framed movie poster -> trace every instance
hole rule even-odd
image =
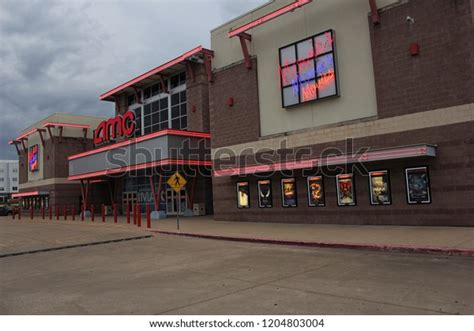
[[[37,144],[30,147],[28,153],[28,157],[29,171],[31,172],[35,172],[39,170],[39,145]]]
[[[370,201],[371,205],[387,205],[391,204],[391,196],[389,180],[389,174],[387,170],[383,170],[381,171],[373,171],[369,172]]]
[[[428,167],[417,167],[415,168],[406,168],[405,171],[406,177],[407,199],[409,204],[431,203],[429,180]]]
[[[341,206],[352,206],[356,205],[355,191],[354,186],[354,181],[353,174],[342,174],[336,176],[337,191],[338,205]]]
[[[285,207],[296,207],[297,205],[297,198],[296,183],[295,178],[285,178],[281,180],[282,198],[282,206]]]
[[[307,178],[307,184],[308,202],[309,207],[324,207],[325,205],[324,180],[322,176],[311,176]]]
[[[258,199],[259,207],[262,208],[272,208],[273,206],[272,189],[271,184],[271,180],[262,180],[258,181]]]
[[[249,182],[238,182],[237,185],[237,207],[240,208],[250,208],[249,186]]]

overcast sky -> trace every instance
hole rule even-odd
[[[54,112],[61,112],[110,116],[114,114],[113,103],[98,101],[98,95],[201,44],[206,47],[210,46],[209,30],[265,2],[267,0],[108,0],[0,0],[0,110],[2,114],[0,121],[0,159],[17,159],[15,148],[6,143],[16,137],[21,130]]]

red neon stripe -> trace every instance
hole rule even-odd
[[[43,127],[52,127],[56,126],[61,127],[70,127],[87,129],[91,127],[91,125],[80,124],[68,123],[52,122],[48,122],[44,124],[43,123]]]
[[[16,193],[12,194],[12,198],[22,197],[35,196],[39,195],[39,191],[30,191],[32,192]]]
[[[38,131],[38,129],[36,128],[34,129],[33,129],[29,131],[28,132],[21,135],[14,140],[18,140],[17,141],[25,138]]]
[[[272,12],[250,22],[244,25],[237,28],[233,29],[228,33],[228,37],[231,38],[254,27],[262,24],[284,14],[288,12],[312,2],[312,0],[296,0],[296,1]]]
[[[107,92],[100,95],[100,100],[103,100],[112,95],[149,77],[175,65],[185,60],[189,57],[193,55],[202,51],[209,52],[207,53],[213,54],[213,52],[204,48],[200,45],[178,57],[174,59],[169,61],[164,64],[153,69],[115,88]]]
[[[102,147],[96,149],[81,153],[69,156],[67,160],[72,160],[86,156],[95,154],[109,150],[130,145],[165,135],[171,135],[180,136],[201,138],[210,139],[211,135],[209,133],[190,131],[186,131],[171,129],[167,129],[159,131],[153,133],[121,142]]]
[[[187,160],[165,159],[166,160],[161,160],[134,165],[117,168],[111,169],[106,169],[94,172],[79,175],[69,176],[67,180],[77,180],[95,177],[114,174],[136,170],[140,170],[158,166],[171,165],[185,165],[208,166],[212,166],[212,161]]]
[[[356,154],[350,155],[345,155],[327,158],[321,158],[297,161],[292,161],[272,164],[251,166],[239,168],[233,168],[217,170],[212,171],[215,177],[243,174],[251,174],[259,172],[265,172],[285,170],[290,170],[315,167],[317,164],[324,165],[336,165],[345,162],[353,162],[361,159],[364,161],[373,161],[396,158],[405,157],[422,156],[427,154],[427,147],[412,147],[383,151],[376,151],[370,152],[360,155]]]

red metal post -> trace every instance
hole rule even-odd
[[[103,203],[101,209],[102,215],[102,222],[105,223],[105,206]]]
[[[117,223],[117,206],[114,202],[113,206],[114,222],[115,223]]]
[[[141,211],[140,206],[137,202],[137,226],[140,227],[141,227]]]
[[[15,210],[17,209],[13,209],[12,212],[12,219],[15,220],[15,216],[17,211]]]
[[[60,215],[59,210],[59,206],[56,205],[56,220],[59,220],[59,213]]]
[[[127,201],[126,208],[126,212],[127,224],[130,224],[130,206],[128,202]]]
[[[76,211],[75,210],[75,206],[72,206],[72,220],[75,221],[75,215]]]
[[[84,206],[85,205],[81,204],[81,221],[83,222],[85,218],[85,214],[84,216],[85,213]]]
[[[91,208],[91,222],[94,222],[94,213],[95,209],[94,211],[94,206],[92,203]]]
[[[30,206],[30,219],[33,220],[33,206]]]
[[[134,204],[132,205],[133,215],[133,224],[136,225],[137,223],[137,211],[136,204]]]
[[[53,211],[51,205],[49,205],[49,220],[52,220]]]
[[[63,212],[64,220],[67,220],[67,206],[66,204],[63,208]]]
[[[151,228],[151,215],[150,206],[148,203],[146,206],[146,216],[147,224],[147,228]]]
[[[42,220],[46,219],[45,218],[45,211],[44,204],[41,209],[42,216]]]
[[[18,220],[21,220],[21,212],[22,210],[21,205],[18,210],[19,211],[18,214]]]

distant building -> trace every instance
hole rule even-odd
[[[18,192],[19,184],[19,177],[18,160],[0,160],[0,203],[4,202],[4,201],[10,197],[12,193]]]

